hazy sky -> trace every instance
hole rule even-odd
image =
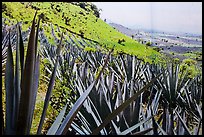
[[[191,33],[202,34],[202,2],[93,2],[97,7],[102,9],[101,14],[101,18],[104,19],[106,18],[110,21],[124,25],[128,27],[133,27],[137,29],[140,28],[154,29],[163,31],[174,32],[182,32]]]

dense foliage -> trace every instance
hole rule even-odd
[[[38,20],[37,27],[35,27],[35,16],[30,31],[24,33],[20,28],[20,23],[10,27],[10,29],[3,29],[4,32],[2,44],[2,57],[3,73],[5,77],[5,97],[6,103],[4,106],[6,116],[1,118],[4,126],[2,129],[3,134],[30,134],[33,122],[36,108],[38,104],[36,98],[38,92],[38,88],[40,75],[45,75],[48,82],[42,110],[40,113],[40,119],[37,131],[33,134],[44,134],[59,135],[74,134],[87,135],[91,134],[98,135],[127,135],[131,134],[136,135],[140,134],[157,135],[196,135],[201,134],[202,130],[202,75],[196,74],[190,76],[188,65],[192,61],[186,60],[186,69],[181,68],[178,61],[166,62],[166,65],[145,62],[136,56],[122,52],[115,52],[117,46],[106,48],[102,48],[99,43],[66,30],[58,29],[61,33],[60,38],[53,35],[53,39],[57,46],[52,45],[48,42],[48,38],[44,34],[45,29],[39,29],[40,23],[40,19]],[[46,120],[49,104],[60,113],[55,120],[52,120],[46,132],[42,132],[44,124]],[[40,65],[43,61],[43,71],[41,71]],[[29,40],[25,37],[29,32]],[[25,46],[25,41],[28,41],[27,46]],[[44,16],[38,16],[42,19]],[[44,71],[45,74],[39,74]]]
[[[134,56],[124,54],[110,55],[108,67],[102,73],[98,83],[94,87],[79,112],[72,124],[70,131],[66,134],[96,134],[95,128],[99,127],[101,125],[107,120],[106,116],[110,116],[118,108],[133,96],[141,91],[151,79],[162,73],[162,75],[150,86],[145,90],[133,101],[125,107],[121,109],[121,112],[108,123],[104,124],[105,128],[101,129],[99,134],[128,134],[148,132],[147,134],[198,134],[200,131],[201,110],[202,106],[201,102],[202,98],[202,87],[201,83],[202,79],[201,75],[194,76],[193,78],[189,77],[188,68],[184,70],[180,68],[180,63],[176,61],[168,62],[165,68],[164,65],[146,63]],[[104,54],[99,51],[83,51],[83,48],[75,46],[69,42],[67,42],[64,47],[64,51],[60,59],[59,76],[62,80],[63,85],[69,87],[66,94],[60,91],[62,95],[66,97],[68,105],[72,106],[80,96],[83,96],[85,88],[87,90],[101,69],[100,65],[104,64]],[[45,46],[42,51],[51,50],[52,47]],[[52,64],[52,58],[50,53],[49,63]],[[191,94],[197,94],[197,98],[192,97]],[[64,103],[56,102],[59,105],[64,105]]]

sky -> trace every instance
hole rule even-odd
[[[185,33],[202,34],[202,2],[93,2],[98,8],[102,9],[100,17],[102,18],[100,19],[106,19],[111,22],[118,23],[127,27],[133,28],[136,29],[151,29],[160,31]]]

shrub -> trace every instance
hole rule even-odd
[[[174,58],[173,61],[176,65],[177,64],[180,62],[180,59],[178,58]]]
[[[91,5],[91,9],[94,11],[94,15],[98,18],[100,18],[100,10],[102,9],[98,9],[97,6],[92,3]]]
[[[149,40],[146,44],[147,46],[151,46],[152,44]]]
[[[118,43],[122,45],[124,45],[121,43],[125,42],[125,39],[118,39]]]
[[[184,58],[183,63],[189,65],[187,66],[191,66],[197,64],[197,61],[196,61],[192,59],[185,59]]]
[[[79,2],[79,6],[83,9],[86,10],[86,3],[84,2]]]
[[[6,12],[7,11],[6,7],[7,9],[6,4],[2,3],[2,12]]]
[[[162,51],[161,50],[161,48],[157,47],[153,47],[153,51],[154,50],[158,52]]]
[[[82,38],[83,36],[84,38],[84,33],[81,29],[79,32]]]

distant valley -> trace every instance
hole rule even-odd
[[[181,60],[188,58],[190,58],[194,59],[199,62],[199,65],[201,63],[202,59],[202,35],[198,35],[188,34],[187,33],[183,34],[176,34],[164,32],[152,32],[147,30],[141,29],[140,30],[132,29],[116,23],[109,23],[110,25],[119,31],[135,40],[139,41],[142,44],[146,44],[150,46],[159,48],[160,52],[161,52],[169,56],[174,58],[178,58]]]

